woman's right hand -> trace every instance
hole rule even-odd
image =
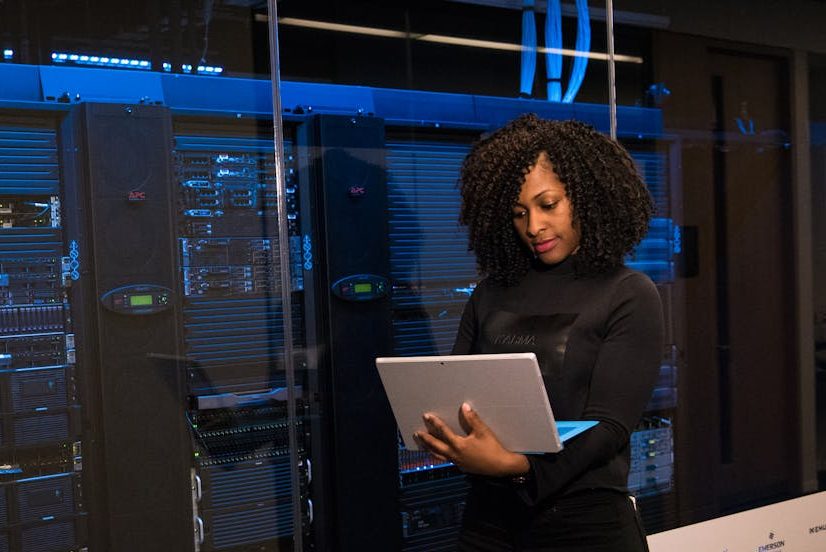
[[[467,436],[457,435],[438,417],[430,413],[424,414],[423,418],[428,431],[415,433],[414,437],[421,446],[439,458],[452,462],[465,473],[499,477],[513,476],[526,474],[530,469],[530,465],[525,455],[515,453],[504,448],[494,433],[468,404],[464,402],[459,413],[459,421]]]

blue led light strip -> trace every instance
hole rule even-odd
[[[151,70],[151,63],[146,60],[81,54],[58,52],[52,52],[51,57],[53,63],[58,64],[82,65],[115,68],[123,68],[147,70]]]
[[[150,61],[138,59],[59,52],[52,52],[51,57],[53,63],[58,64],[90,66],[145,70],[152,70],[152,65]],[[219,66],[181,64],[182,73],[194,73],[208,75],[218,75],[223,73],[224,68]],[[172,65],[165,61],[161,68],[166,72],[172,72]],[[12,50],[4,50],[4,57],[9,60],[13,54]]]

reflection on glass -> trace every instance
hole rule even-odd
[[[288,550],[301,530],[305,549],[435,549],[452,541],[461,518],[466,480],[454,467],[402,448],[371,362],[376,355],[446,354],[451,348],[462,307],[479,279],[458,216],[457,176],[470,143],[523,112],[584,120],[607,132],[605,12],[594,2],[447,1],[405,5],[374,2],[279,2],[285,194],[277,194],[265,2],[176,0],[128,6],[73,2],[0,4],[0,386],[3,408],[0,447],[5,523],[0,520],[0,549],[53,547],[111,550],[173,546],[177,550]],[[755,323],[753,306],[784,295],[777,288],[733,285],[737,278],[761,273],[760,282],[788,282],[788,243],[742,240],[762,232],[763,213],[774,213],[772,227],[788,227],[774,206],[788,206],[787,63],[776,56],[722,54],[699,39],[665,31],[666,15],[616,12],[618,132],[648,184],[658,210],[648,235],[627,263],[653,278],[661,292],[669,334],[657,390],[633,439],[630,482],[650,532],[795,493],[787,464],[779,451],[747,455],[751,464],[781,475],[765,485],[754,477],[730,478],[753,436],[745,425],[770,410],[735,408],[738,389],[773,388],[792,398],[781,372],[793,348],[785,340],[770,355],[779,372],[744,384],[743,353],[726,353]],[[296,365],[299,488],[291,484],[285,365]],[[289,243],[291,312],[282,307],[278,246]],[[292,319],[295,359],[285,359],[284,317]],[[285,206],[287,234],[279,235],[278,200]],[[785,321],[790,311],[779,299],[768,306]],[[294,500],[301,504],[300,528],[291,514]],[[712,486],[700,471],[714,461]],[[691,427],[720,428],[701,435]]]
[[[336,10],[324,10],[317,4],[288,1],[279,3],[279,21],[282,47],[281,74],[285,80],[321,82],[516,97],[605,103],[607,97],[606,78],[608,57],[604,30],[605,10],[579,2],[575,5],[552,3],[558,10],[549,18],[544,3],[504,1],[444,2],[413,7],[386,4],[366,6],[353,2],[339,3]],[[645,60],[636,44],[631,51],[619,49],[615,58],[618,64],[640,66]],[[523,14],[534,12],[533,25],[523,22]]]
[[[281,199],[276,186],[268,81],[236,78],[268,74],[266,28],[254,20],[267,6],[182,0],[124,7],[93,2],[5,3],[0,6],[0,82],[0,220],[0,390],[4,407],[0,432],[0,550],[291,550],[297,530],[291,507],[310,480],[310,461],[298,450],[301,490],[292,485],[284,370],[285,314],[281,308],[279,242],[290,242],[294,260],[301,259],[295,160],[287,153],[287,194]],[[276,204],[287,203],[288,235],[280,236]],[[301,293],[301,267],[293,272],[290,293]],[[298,431],[302,431],[304,400],[298,399]]]
[[[522,112],[534,111],[551,118],[582,118],[607,130],[607,106],[547,101],[540,62],[529,88],[537,99],[516,99],[520,89],[520,10],[451,4],[407,10],[386,6],[366,12],[355,6],[344,15],[327,13],[309,6],[284,1],[279,7],[282,42],[282,100],[289,125],[295,125],[300,160],[305,146],[310,165],[328,164],[326,152],[339,148],[359,157],[367,142],[381,151],[371,155],[383,175],[380,181],[364,187],[364,168],[357,164],[301,173],[311,187],[322,191],[310,216],[318,219],[314,251],[327,251],[327,274],[315,272],[315,315],[335,327],[347,326],[355,340],[335,343],[343,338],[333,330],[329,344],[321,331],[307,344],[330,355],[319,358],[318,375],[329,387],[321,396],[321,407],[337,426],[334,433],[318,428],[334,444],[335,460],[313,449],[314,466],[337,481],[338,497],[329,496],[321,487],[311,488],[317,512],[335,518],[339,526],[359,527],[358,535],[338,544],[349,550],[381,543],[389,549],[417,550],[451,545],[461,519],[467,482],[453,466],[402,447],[384,402],[376,401],[371,358],[381,354],[410,355],[449,353],[462,309],[478,279],[474,259],[468,251],[464,229],[458,225],[459,196],[456,184],[461,163],[472,142]],[[657,110],[620,109],[620,133],[656,199],[657,216],[645,241],[627,262],[652,276],[672,317],[671,288],[676,276],[674,255],[680,244],[680,230],[673,224],[670,150],[657,146],[661,120]],[[629,486],[641,501],[653,529],[675,524],[673,421],[676,404],[677,361],[673,346],[664,351],[659,387],[632,442],[634,461]],[[605,102],[604,33],[593,33],[591,52],[576,54],[576,10],[562,18],[564,46],[538,47],[538,60],[549,54],[563,54],[567,73],[578,58],[590,62],[576,100]],[[390,304],[367,303],[339,309],[340,290],[328,288],[339,278],[380,269],[391,283]],[[317,130],[349,124],[383,128],[382,136]],[[374,237],[368,247],[362,237],[387,227],[385,241]],[[383,521],[365,526],[358,519],[367,512]],[[323,525],[314,525],[316,542],[326,538]],[[619,62],[639,65],[643,58],[630,55]],[[372,436],[368,447],[359,437],[366,427]],[[559,99],[571,87],[566,73]],[[367,419],[363,428],[353,422]],[[348,459],[362,457],[358,465]]]
[[[675,313],[674,343],[679,351],[679,400],[674,421],[675,447],[675,484],[680,495],[676,521],[686,524],[782,500],[813,490],[814,459],[805,447],[814,411],[796,417],[786,405],[808,403],[796,388],[800,373],[811,373],[806,361],[796,351],[801,336],[808,333],[795,318],[795,301],[810,302],[808,291],[795,291],[795,272],[809,270],[792,231],[764,234],[766,229],[808,224],[807,220],[793,221],[793,197],[808,193],[808,183],[795,180],[791,165],[795,150],[792,129],[810,124],[793,118],[800,91],[790,87],[791,62],[786,49],[792,42],[805,49],[806,34],[782,33],[775,37],[758,30],[788,23],[790,28],[802,28],[804,18],[793,10],[751,12],[750,33],[712,28],[675,3],[643,6],[641,2],[621,2],[623,9],[640,9],[638,21],[617,22],[615,30],[618,51],[643,50],[643,65],[616,64],[620,105],[650,106],[662,114],[663,131],[657,149],[667,151],[676,244],[676,276],[672,290]],[[719,21],[723,14],[716,7],[703,12],[708,21]],[[775,436],[769,445],[762,439],[768,434]],[[770,393],[772,401],[754,400]]]
[[[265,26],[255,22],[256,15],[266,14],[266,2],[222,2],[195,0],[153,1],[131,5],[118,5],[101,2],[83,2],[68,0],[57,2],[5,2],[0,8],[0,45],[3,51],[3,61],[26,64],[134,70],[183,74],[220,75],[226,72],[248,75],[269,73],[267,34]]]

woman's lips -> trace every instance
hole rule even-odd
[[[558,243],[558,238],[554,238],[545,240],[533,244],[534,249],[537,254],[541,254],[546,252],[552,249]]]

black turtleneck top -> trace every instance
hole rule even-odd
[[[597,426],[568,441],[560,453],[528,456],[531,468],[526,484],[517,487],[517,494],[527,507],[540,504],[547,499],[585,489],[611,489],[627,493],[630,434],[638,422],[655,385],[663,353],[663,327],[661,303],[656,287],[646,275],[624,267],[598,276],[576,276],[571,258],[557,265],[533,267],[516,286],[504,287],[485,279],[478,285],[465,308],[453,352],[459,354],[534,352],[537,356],[554,415],[559,420],[599,420]],[[502,486],[489,478],[473,478],[473,492],[502,492]]]

